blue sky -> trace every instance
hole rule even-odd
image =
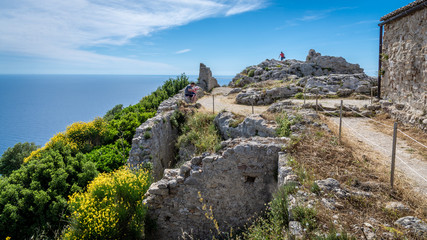
[[[411,0],[360,0],[356,1],[340,0],[320,1],[254,0],[45,0],[0,0],[0,74],[159,74],[164,75],[185,73],[198,75],[199,63],[202,62],[209,66],[215,75],[233,75],[250,65],[255,65],[268,58],[278,58],[280,51],[284,51],[287,57],[304,61],[308,51],[312,48],[323,55],[342,56],[352,63],[359,63],[368,75],[376,75],[378,60],[379,19],[384,15],[411,2]]]

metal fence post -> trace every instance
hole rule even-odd
[[[340,111],[340,115],[339,130],[339,141],[341,144],[341,140],[342,124],[342,114],[343,104],[343,100],[341,100]]]
[[[318,95],[316,95],[316,113],[318,110]]]
[[[397,122],[394,123],[393,137],[392,154],[391,171],[391,176],[390,183],[391,181],[391,186],[393,189],[394,181],[394,175],[395,165],[396,149],[397,131]]]
[[[212,95],[213,103],[213,114],[215,114],[214,107],[215,107],[214,102],[214,95]]]
[[[304,88],[303,94],[304,102],[304,106],[306,103],[306,98],[305,94],[305,90]]]
[[[252,114],[254,114],[254,102],[252,100]]]

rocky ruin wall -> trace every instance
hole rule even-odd
[[[383,46],[383,69],[382,96],[396,103],[405,104],[407,107],[417,111],[422,115],[426,114],[427,90],[427,7],[410,15],[389,23],[385,25],[384,29]]]
[[[171,125],[170,119],[173,114],[173,111],[167,111],[165,112],[159,113],[154,117],[148,120],[135,130],[136,132],[132,141],[132,146],[127,163],[132,166],[135,166],[146,163],[152,163],[153,171],[153,176],[155,180],[161,179],[163,175],[163,171],[167,168],[170,168],[174,164],[176,152],[175,151],[175,146],[178,136],[178,130]]]
[[[222,231],[230,231],[230,228],[242,227],[251,217],[265,209],[265,204],[271,200],[271,194],[277,185],[278,159],[278,153],[284,145],[273,143],[274,139],[267,139],[263,140],[259,139],[255,143],[249,140],[233,140],[231,146],[235,141],[239,144],[228,148],[220,155],[214,155],[203,157],[197,157],[187,162],[179,169],[167,169],[163,179],[153,184],[148,191],[147,203],[150,217],[156,220],[157,226],[151,239],[178,239],[185,231],[197,239],[212,239],[211,236],[217,234],[215,222],[219,223],[218,228]]]

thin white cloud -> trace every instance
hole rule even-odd
[[[84,50],[94,46],[107,45],[123,45],[129,43],[130,39],[139,36],[148,36],[154,32],[182,25],[209,17],[228,16],[258,9],[264,7],[267,0],[120,0],[75,0],[71,1],[51,0],[15,0],[13,1],[1,1],[0,6],[0,53],[17,54],[63,60],[69,60],[93,62],[99,61],[103,58],[110,60],[107,56]]]
[[[303,23],[316,21],[329,17],[331,13],[339,11],[353,9],[352,7],[344,7],[340,8],[335,8],[322,10],[310,11],[306,11],[304,15],[302,17],[289,20],[287,20],[285,25],[277,28],[275,29],[278,30],[283,29],[283,28],[291,26],[297,26]]]
[[[186,53],[191,51],[191,49],[182,49],[184,50],[180,50],[176,52],[174,53],[176,54],[181,54]]]

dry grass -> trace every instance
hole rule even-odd
[[[404,215],[398,213],[385,210],[386,203],[392,201],[399,201],[410,207],[412,211],[406,212],[404,216],[413,215],[424,219],[427,215],[425,200],[420,196],[409,190],[409,183],[401,176],[397,176],[394,189],[390,188],[388,172],[390,170],[385,166],[381,164],[378,154],[356,140],[355,142],[349,141],[344,132],[342,144],[339,144],[337,138],[331,134],[317,128],[311,128],[305,137],[292,148],[292,154],[298,163],[302,167],[317,180],[321,179],[332,178],[338,180],[343,188],[356,191],[367,190],[372,193],[372,197],[353,197],[338,200],[344,206],[336,212],[325,208],[321,203],[318,207],[318,214],[321,228],[326,232],[333,225],[334,215],[340,226],[334,226],[349,233],[361,239],[365,238],[361,231],[356,229],[355,226],[362,227],[365,222],[369,222],[375,224],[371,218],[375,219],[378,224],[376,235],[381,236],[382,232],[389,232],[383,226],[384,223],[394,227],[393,222]],[[327,117],[322,120],[327,121]],[[400,237],[395,235],[396,239]],[[329,124],[330,127],[335,125]]]

